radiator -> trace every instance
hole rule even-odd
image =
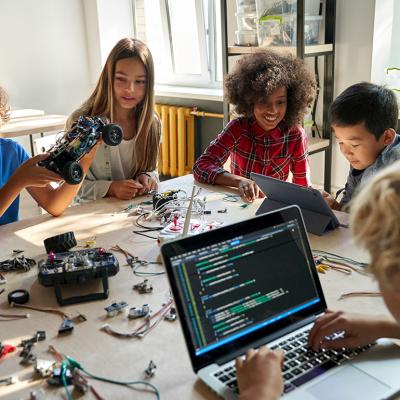
[[[156,111],[160,117],[162,124],[162,133],[161,156],[159,171],[164,175],[169,175],[172,177],[180,176],[191,173],[194,162],[195,153],[194,138],[194,116],[190,114],[191,108],[185,108],[160,104],[156,104]]]

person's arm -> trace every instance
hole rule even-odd
[[[59,182],[63,180],[59,175],[52,171],[37,165],[40,161],[48,157],[48,154],[42,154],[29,159],[21,164],[15,171],[8,181],[0,190],[0,215],[1,217],[8,208],[17,197],[23,189],[27,188],[28,190],[32,190],[34,185],[38,190],[43,189],[51,182]]]
[[[57,216],[61,215],[71,202],[79,190],[81,184],[75,185],[71,185],[64,182],[62,185],[55,189],[54,189],[47,185],[44,187],[28,187],[27,190],[40,206],[53,216]],[[85,176],[96,154],[100,142],[90,150],[91,151],[80,160],[80,164],[83,170]],[[56,175],[59,181],[61,176]],[[36,167],[43,169],[47,170],[42,167]]]
[[[240,129],[240,123],[237,119],[230,122],[218,136],[215,140],[213,140],[201,156],[196,161],[193,167],[193,174],[196,181],[209,184],[216,184],[217,175],[224,174],[230,175],[223,167],[226,161],[230,157],[230,152],[235,143],[235,135],[237,135]],[[230,181],[228,182],[235,183]]]
[[[313,327],[310,332],[308,343],[311,348],[317,351],[322,348],[333,349],[345,347],[352,348],[369,344],[383,337],[400,339],[400,327],[394,319],[387,317],[382,317],[368,316],[356,314],[349,314],[339,311],[335,312],[328,310],[324,315],[317,319]],[[329,336],[337,332],[343,332],[342,337],[334,340],[328,340]]]
[[[311,186],[309,165],[308,160],[308,138],[306,133],[302,128],[298,128],[299,132],[298,138],[294,139],[294,146],[292,154],[291,153],[290,167],[293,177],[293,183],[304,186]]]
[[[240,400],[277,400],[281,396],[283,389],[283,380],[281,371],[284,355],[282,350],[272,351],[265,346],[256,351],[252,349],[247,351],[245,358],[236,358],[237,377],[240,395]]]

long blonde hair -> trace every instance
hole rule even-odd
[[[146,91],[144,99],[135,107],[135,115],[137,130],[133,139],[135,142],[133,155],[135,163],[132,173],[133,178],[141,172],[154,170],[157,166],[158,154],[160,142],[160,122],[154,110],[154,66],[152,56],[149,49],[142,41],[131,38],[124,38],[119,41],[111,51],[107,59],[95,88],[93,92],[87,100],[83,103],[79,109],[75,110],[69,118],[66,125],[67,129],[70,129],[80,115],[101,116],[108,117],[112,123],[114,120],[114,107],[113,84],[116,65],[117,61],[128,58],[137,58],[143,62],[146,70]]]
[[[371,256],[370,267],[371,270],[380,282],[394,290],[400,292],[400,160],[379,173],[360,191],[356,197],[350,204],[351,227],[356,241],[369,251]]]

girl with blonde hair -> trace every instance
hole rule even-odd
[[[115,197],[121,199],[129,199],[157,188],[158,176],[156,170],[160,143],[161,129],[160,122],[154,110],[154,69],[152,57],[150,51],[144,43],[139,40],[130,38],[124,38],[119,41],[110,52],[95,88],[93,92],[80,108],[74,111],[67,121],[67,129],[71,128],[79,116],[98,116],[107,118],[111,122],[120,125],[123,130],[123,140],[120,145],[112,147],[102,143],[83,183],[78,196],[83,199],[92,200],[104,197]]]
[[[309,335],[309,346],[315,350],[325,349],[352,348],[369,344],[380,338],[389,338],[400,339],[400,183],[400,160],[377,174],[358,194],[350,203],[350,212],[352,232],[356,242],[367,250],[370,255],[370,263],[369,268],[377,280],[384,300],[391,314],[391,317],[374,316],[346,313],[342,311],[329,311],[317,319]],[[282,350],[273,350],[263,347],[259,351],[249,350],[245,359],[237,359],[237,373],[241,400],[277,400],[283,392],[283,381],[281,371],[281,367],[284,356]],[[336,332],[345,332],[342,338],[334,340],[329,340],[330,335]]]

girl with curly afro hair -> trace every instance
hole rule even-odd
[[[314,100],[316,89],[315,80],[302,60],[296,58],[289,54],[279,54],[271,50],[263,50],[243,57],[238,62],[235,69],[225,77],[226,100],[235,106],[235,113],[239,116],[229,122],[225,128],[198,159],[193,168],[194,177],[199,182],[237,187],[243,200],[250,202],[262,194],[254,181],[250,179],[250,172],[263,174],[282,180],[287,180],[290,170],[293,175],[293,182],[305,186],[310,186],[308,162],[307,137],[301,125],[308,108]],[[222,167],[230,156],[231,162],[230,173]]]

